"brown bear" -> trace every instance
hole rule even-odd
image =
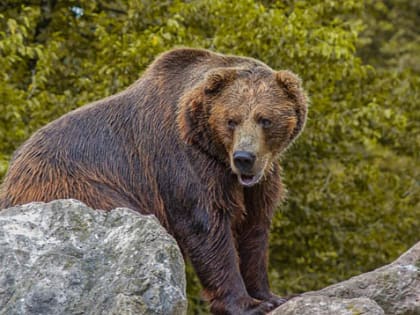
[[[286,301],[270,292],[267,274],[268,233],[273,212],[283,195],[278,156],[300,133],[305,123],[307,108],[307,100],[299,78],[289,71],[274,71],[262,62],[249,58],[218,54],[205,50],[184,48],[173,50],[163,54],[154,61],[139,80],[122,92],[72,111],[42,128],[17,150],[12,160],[0,192],[0,208],[36,201],[49,201],[61,198],[75,198],[94,208],[107,210],[119,207],[127,207],[145,214],[155,214],[162,224],[176,239],[185,255],[189,257],[204,288],[214,314],[264,314]]]

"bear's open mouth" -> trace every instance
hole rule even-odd
[[[242,174],[237,176],[241,185],[248,187],[252,186],[259,182],[260,178],[261,180],[261,176],[260,174],[256,175],[248,175]]]

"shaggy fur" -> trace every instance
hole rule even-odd
[[[283,196],[278,156],[297,136],[304,126],[306,115],[306,98],[299,79],[289,71],[274,71],[264,64],[254,59],[223,55],[196,49],[176,49],[159,56],[139,80],[123,92],[72,111],[36,132],[14,155],[0,192],[0,208],[36,201],[49,201],[62,198],[75,198],[94,208],[108,210],[118,207],[127,207],[145,214],[154,214],[162,224],[176,239],[185,254],[191,261],[202,283],[214,314],[264,314],[285,301],[270,292],[267,275],[268,232],[274,209]],[[235,156],[236,152],[250,152],[255,158],[255,163],[246,171],[238,167]]]

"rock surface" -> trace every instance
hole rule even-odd
[[[346,299],[330,297],[319,295],[305,296],[295,298],[270,313],[273,315],[353,315],[357,314],[370,315],[384,315],[382,308],[378,306],[376,302],[366,298],[362,298]]]
[[[33,203],[0,211],[0,315],[43,314],[119,314],[123,315],[146,314],[186,314],[187,310],[185,274],[183,258],[175,241],[160,225],[153,216],[144,216],[128,209],[116,209],[109,212],[94,210],[75,200],[58,200],[47,204]],[[308,292],[289,301],[273,311],[271,315],[420,315],[420,242],[393,263],[315,292]]]
[[[390,264],[370,272],[359,275],[348,280],[325,288],[317,292],[317,294],[344,298],[367,297],[375,301],[380,305],[387,315],[420,315],[420,243],[418,243],[394,262]]]
[[[96,211],[75,200],[58,200],[47,204],[41,203],[33,203],[0,211],[0,315],[33,314],[186,314],[187,303],[185,289],[186,285],[183,258],[174,239],[162,228],[154,217],[141,215],[128,209],[117,209],[110,212]]]
[[[307,292],[300,297],[292,299],[272,312],[273,315],[286,315],[290,314],[301,315],[338,315],[355,314],[372,315],[376,314],[395,315],[420,315],[420,241],[394,262],[370,272],[357,276],[315,292]]]

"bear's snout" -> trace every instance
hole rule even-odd
[[[257,159],[257,155],[250,151],[238,150],[233,152],[232,159],[232,168],[234,172],[237,176],[240,184],[248,187],[252,186],[258,183],[262,178],[265,166],[258,165]]]
[[[250,174],[252,171],[256,159],[256,155],[254,153],[246,151],[236,151],[233,155],[234,164],[237,169],[243,174]]]

